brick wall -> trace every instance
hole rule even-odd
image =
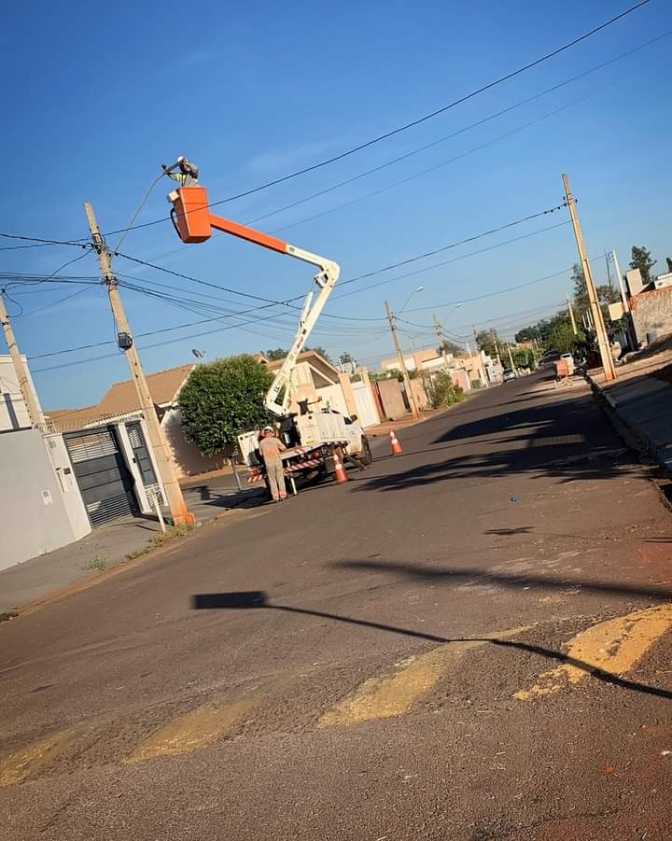
[[[662,289],[644,292],[632,297],[630,301],[633,319],[639,342],[646,342],[648,333],[651,339],[672,333],[672,287],[667,287]]]

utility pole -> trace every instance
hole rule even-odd
[[[449,365],[448,362],[447,353],[445,347],[445,338],[443,334],[441,326],[439,322],[436,314],[433,314],[433,318],[434,326],[435,331],[439,340],[439,346],[440,350],[444,363],[445,368],[448,369]]]
[[[411,388],[410,380],[406,366],[405,361],[399,342],[394,321],[394,317],[387,301],[385,301],[386,312],[390,328],[400,367],[412,414],[415,419],[419,419],[419,412],[415,398]]]
[[[140,406],[144,416],[152,449],[174,526],[194,523],[194,515],[188,511],[168,453],[167,445],[159,421],[156,410],[122,304],[116,279],[112,271],[110,254],[100,232],[92,206],[87,201],[85,209],[103,280],[107,288],[108,295],[118,333],[118,345],[125,353],[136,390]]]
[[[573,309],[571,301],[571,298],[567,298],[568,305],[568,309],[570,317],[573,333],[576,336],[578,333]]]
[[[514,371],[516,370],[515,367],[512,355],[511,347],[509,343],[507,346],[509,359],[510,361],[511,370]]]
[[[589,301],[593,317],[604,374],[606,381],[613,381],[616,377],[615,369],[602,314],[597,297],[591,267],[587,255],[576,208],[576,204],[570,186],[567,174],[562,175],[567,207],[568,207],[574,232],[581,265],[587,287]]]
[[[34,397],[27,371],[24,361],[19,351],[14,335],[10,320],[5,307],[3,295],[0,291],[0,319],[7,344],[23,401],[29,416],[30,422],[33,427],[38,427],[42,419],[41,413]]]
[[[473,335],[474,336],[475,352],[479,360],[479,373],[484,384],[486,388],[489,388],[488,378],[483,361],[482,353],[478,346],[478,342],[477,333],[475,325],[472,325]]]

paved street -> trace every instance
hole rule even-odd
[[[336,841],[596,841],[669,839],[672,822],[672,617],[670,575],[671,516],[642,465],[625,449],[585,387],[567,393],[544,389],[541,374],[478,394],[459,408],[399,433],[405,453],[391,459],[385,440],[375,443],[376,462],[366,473],[352,473],[349,485],[313,488],[284,504],[242,512],[110,579],[0,626],[2,745],[0,753],[0,839],[47,841],[329,839]]]

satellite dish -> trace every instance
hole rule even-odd
[[[205,352],[198,349],[192,349],[192,353],[197,359],[201,359],[205,356]]]

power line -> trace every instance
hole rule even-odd
[[[648,4],[651,0],[642,0],[617,15],[548,53],[478,88],[427,114],[381,134],[340,153],[315,164],[300,169],[252,188],[211,203],[207,206],[213,207],[246,197],[303,175],[325,167],[428,121],[483,93],[496,87],[544,63],[584,41]],[[167,221],[164,217],[128,229],[133,230],[149,227]],[[113,230],[108,236],[123,232]]]
[[[228,292],[233,291],[228,288],[187,275],[153,264],[125,255],[119,255],[134,262],[146,265],[157,270],[210,287]],[[452,244],[439,249],[435,249],[433,253],[455,247],[466,242],[487,236],[496,231],[505,229],[514,225],[519,224],[528,219],[545,215],[550,212],[554,212],[556,208],[551,210],[543,211],[515,221],[491,230]],[[268,301],[265,305],[244,310],[227,313],[228,317],[233,317],[245,315],[262,310],[271,308],[275,306],[290,306],[293,301],[300,300],[302,295],[282,302],[270,301],[261,297],[261,301]],[[136,334],[137,338],[145,337],[162,333],[169,332],[211,322],[215,320],[221,320],[215,317],[213,318],[207,318],[200,321],[192,322],[142,333]],[[108,345],[110,342],[101,342],[59,350],[37,355],[30,357],[33,359],[45,358],[94,348]],[[340,321],[374,322],[386,320],[381,318],[373,319],[363,319],[355,317],[340,316],[329,314],[324,317]],[[567,224],[564,222],[557,225],[551,226],[532,233],[492,246],[485,250],[490,250],[533,235]],[[370,272],[358,277],[344,282],[343,285],[362,279],[384,271],[391,270],[389,266],[374,272]],[[152,290],[142,290],[142,288],[129,284],[122,280],[121,285],[133,290],[148,293]],[[174,298],[171,302],[179,303],[184,307],[188,304],[193,304],[193,301],[184,298],[180,299]],[[412,272],[402,276],[404,277],[443,265],[445,263],[441,263],[420,270],[416,272]],[[347,294],[355,294],[366,291],[374,286],[383,285],[381,284],[375,284]],[[169,297],[164,294],[156,293],[155,296],[160,297],[165,300]],[[182,338],[193,338],[203,334],[189,335]],[[397,277],[383,283],[393,282],[402,278]],[[541,278],[531,282],[532,284],[549,278]],[[281,313],[276,313],[271,317],[277,319]],[[456,261],[472,255],[464,255],[464,257],[455,258]],[[422,255],[410,260],[421,259]],[[292,307],[293,310],[300,309],[297,307]],[[259,300],[259,295],[254,297]],[[444,262],[455,262],[453,260]],[[409,261],[402,261],[402,264]],[[511,291],[508,289],[502,292]],[[96,280],[96,285],[100,282]],[[501,293],[491,293],[495,295]],[[208,332],[218,332],[216,330]],[[119,276],[123,278],[124,274]],[[247,293],[241,293],[247,296]],[[488,295],[481,297],[490,297]],[[565,273],[564,271],[557,274]],[[141,282],[149,282],[144,280]],[[267,319],[261,319],[262,321]]]
[[[477,121],[428,143],[415,148],[403,154],[349,178],[250,220],[245,224],[254,224],[291,209],[369,176],[436,146],[520,108],[528,104],[629,56],[651,45],[672,35],[672,30],[662,34],[593,67]],[[377,191],[317,215],[305,218],[275,230],[280,231],[292,228],[377,194]],[[432,168],[420,172],[391,186],[404,183],[432,171]],[[439,166],[455,161],[467,154],[480,150],[484,146],[478,146],[458,157],[444,162]],[[533,120],[515,131],[519,131],[537,122]],[[494,143],[510,135],[505,134],[489,142]],[[543,119],[558,112],[554,111],[539,119]],[[571,106],[574,102],[557,110]]]

